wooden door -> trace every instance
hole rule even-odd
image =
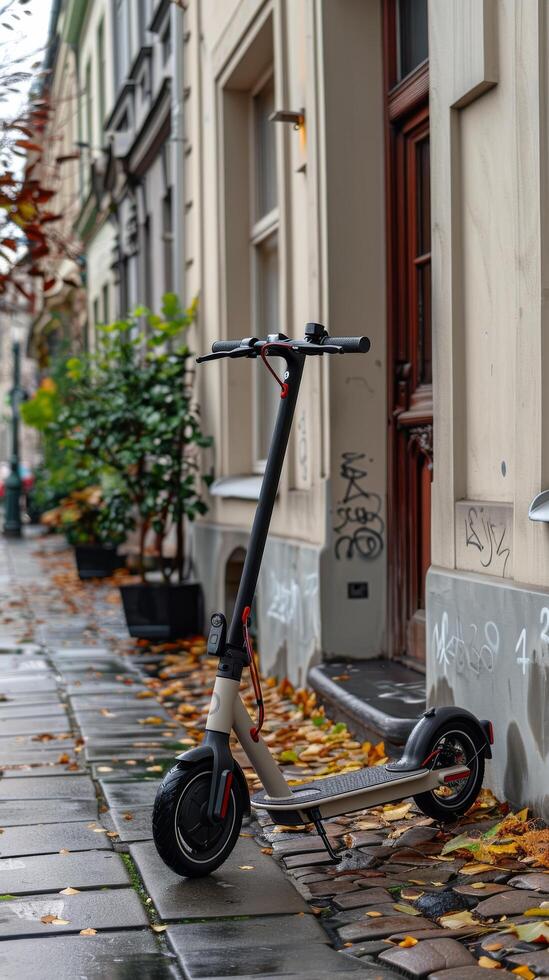
[[[433,467],[432,342],[431,321],[430,180],[427,36],[427,4],[420,0],[384,0],[384,30],[386,137],[388,312],[389,482],[388,500],[390,653],[419,666],[425,661],[425,576],[430,563],[431,484]]]

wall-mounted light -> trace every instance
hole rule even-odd
[[[305,119],[305,110],[304,108],[297,111],[287,110],[278,110],[272,113],[269,117],[269,121],[287,123],[293,124],[293,129],[298,130],[304,125]]]

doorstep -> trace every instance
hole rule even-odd
[[[382,739],[387,743],[388,748],[400,746],[405,742],[416,720],[426,709],[425,680],[423,675],[391,660],[377,659],[361,661],[329,661],[311,668],[308,675],[308,681],[333,720],[347,723],[354,734],[364,740],[378,741]]]

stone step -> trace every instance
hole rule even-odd
[[[395,661],[376,659],[361,661],[329,661],[311,668],[307,679],[332,720],[346,723],[356,736],[366,740],[375,741],[384,740],[390,750],[403,745],[415,723],[426,708],[425,679],[422,674],[403,666]]]

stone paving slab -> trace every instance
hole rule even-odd
[[[43,674],[38,677],[26,675],[9,674],[11,675],[0,675],[0,693],[7,695],[29,694],[36,695],[48,692],[57,693],[57,683],[55,678]]]
[[[52,824],[11,827],[4,827],[3,832],[0,836],[0,858],[44,854],[57,854],[63,849],[73,852],[102,849],[112,850],[110,839],[104,834],[96,834],[90,826],[90,821],[77,821],[70,823]]]
[[[174,955],[164,950],[149,930],[109,933],[102,932],[94,936],[64,938],[55,936],[43,939],[3,941],[0,945],[0,977],[19,977],[25,980],[36,975],[36,963],[40,964],[40,980],[75,980],[97,978],[104,980],[173,980],[180,975],[176,969]]]
[[[30,776],[36,778],[41,777],[62,776],[73,777],[77,775],[86,775],[85,769],[79,768],[76,769],[68,768],[68,763],[58,764],[54,762],[33,765],[27,764],[22,764],[16,767],[0,766],[0,779],[26,778]],[[71,759],[71,766],[74,764]]]
[[[21,937],[44,936],[51,937],[61,933],[79,933],[83,928],[112,929],[114,923],[118,929],[145,927],[149,922],[136,892],[129,888],[118,888],[111,890],[85,891],[73,896],[53,895],[34,895],[12,900],[5,900],[0,903],[0,940]],[[41,917],[51,914],[68,921],[67,925],[54,925],[41,922]],[[4,947],[0,942],[0,950]]]
[[[204,947],[199,950],[187,951],[184,942],[177,952],[187,980],[205,980],[212,977],[240,977],[247,974],[259,977],[271,974],[280,977],[292,972],[299,965],[302,976],[312,979],[323,976],[329,977],[352,973],[362,975],[363,969],[359,959],[353,960],[344,956],[322,943],[309,942],[305,949],[301,943],[287,944],[280,944],[275,940],[270,943],[253,946]]]
[[[534,950],[527,952],[514,952],[504,958],[511,969],[520,966],[527,965],[535,974],[543,976],[549,976],[549,948]]]
[[[477,962],[467,948],[454,939],[442,938],[431,940],[424,940],[409,948],[394,948],[379,954],[380,961],[393,966],[414,978],[423,978],[437,971],[475,966]]]
[[[482,919],[486,919],[494,917],[498,918],[504,915],[521,915],[528,909],[536,906],[539,902],[539,894],[533,891],[514,889],[493,896],[479,902],[475,909],[474,916]]]
[[[8,766],[23,765],[44,765],[57,763],[60,755],[68,754],[72,759],[75,758],[74,753],[74,743],[70,742],[65,742],[63,748],[33,749],[26,748],[13,750],[0,756],[0,770]],[[38,746],[41,743],[31,743]]]
[[[469,966],[467,967],[460,967],[444,970],[438,970],[429,975],[429,980],[486,980],[486,969],[478,966]],[[498,969],[497,974],[498,980],[505,980],[506,977],[509,980],[516,980],[516,975],[504,969]]]
[[[129,677],[132,683],[125,684],[121,681],[98,680],[72,681],[67,684],[66,690],[70,698],[77,698],[81,695],[88,695],[92,694],[103,695],[112,694],[119,695],[129,690],[134,695],[141,690],[146,690],[145,686]]]
[[[130,853],[136,863],[148,893],[152,898],[160,916],[167,921],[180,918],[222,917],[240,915],[270,915],[297,912],[309,913],[308,906],[282,871],[265,855],[251,838],[240,838],[234,850],[223,866],[206,879],[183,879],[166,867],[158,855],[153,843],[140,843],[130,846]],[[253,870],[242,870],[246,866],[251,866]]]
[[[45,659],[35,655],[16,654],[12,655],[4,655],[0,657],[0,684],[2,678],[5,674],[40,673],[47,673],[51,671],[51,667]]]
[[[60,702],[56,702],[46,703],[39,706],[35,704],[22,703],[14,702],[1,702],[0,707],[0,712],[2,719],[28,718],[33,719],[39,714],[41,718],[45,718],[66,717],[66,707]]]
[[[119,855],[112,851],[96,850],[92,851],[50,854],[0,859],[0,878],[3,892],[14,895],[37,894],[43,892],[56,892],[69,886],[80,889],[88,889],[129,885],[129,879],[124,864]],[[95,838],[104,835],[94,834]]]
[[[75,745],[71,739],[58,737],[59,733],[52,739],[40,740],[40,734],[49,734],[47,728],[47,722],[45,722],[42,732],[27,736],[6,736],[0,739],[0,764],[13,762],[15,755],[24,753],[28,755],[32,753],[38,756],[41,752],[57,750],[58,754],[67,751]]]
[[[304,946],[310,943],[330,943],[327,934],[315,917],[311,915],[298,914],[289,915],[277,915],[238,919],[214,920],[207,922],[188,922],[183,925],[172,925],[168,927],[167,935],[174,950],[178,953],[183,951],[196,953],[204,949],[269,945],[292,945],[298,942]]]
[[[369,939],[375,939],[388,938],[392,933],[405,931],[408,933],[415,930],[428,929],[432,928],[432,922],[420,916],[413,916],[394,912],[394,915],[383,915],[379,918],[363,920],[350,923],[337,930],[343,942],[349,941],[354,942]]]
[[[48,691],[40,691],[33,694],[31,691],[6,693],[2,688],[0,683],[0,705],[2,709],[18,706],[32,707],[49,704],[59,704],[59,692],[57,689]]]
[[[174,742],[169,739],[147,738],[141,733],[142,737],[134,741],[123,738],[112,737],[108,739],[90,738],[86,744],[84,750],[85,758],[91,762],[98,762],[103,760],[130,759],[136,760],[159,756],[164,757],[168,754],[173,756],[185,750],[185,745],[181,742]]]
[[[109,807],[131,809],[132,807],[153,806],[160,780],[154,782],[129,782],[129,781],[117,783],[111,782],[107,782],[102,786],[102,790]]]
[[[0,717],[0,739],[9,736],[25,736],[35,734],[40,734],[46,731],[50,733],[58,734],[70,731],[70,725],[69,720],[66,714],[43,717],[40,712],[40,717],[36,717],[36,712],[34,718],[27,717],[19,718]]]
[[[370,889],[362,889],[357,893],[353,891],[349,894],[342,895],[334,900],[333,904],[338,910],[356,909],[371,906],[377,906],[391,901],[392,897],[386,889],[382,888],[374,888]]]
[[[103,783],[118,782],[152,781],[156,782],[162,778],[163,774],[173,767],[175,760],[173,756],[162,757],[156,758],[154,763],[149,763],[143,760],[131,765],[127,764],[128,760],[121,762],[114,763],[100,762],[92,764],[91,768],[92,778],[99,780]],[[162,770],[157,770],[159,765]]]
[[[510,879],[508,885],[518,888],[549,893],[549,872],[529,873],[519,875]]]
[[[41,777],[29,776],[20,778],[16,780],[0,780],[0,801],[13,800],[38,800],[42,799],[51,800],[96,800],[95,786],[88,775],[65,775],[63,776],[52,776],[46,781]]]
[[[375,980],[402,980],[402,975],[397,973],[392,970],[378,966],[365,966],[361,965],[360,972],[349,970],[336,974],[338,980]],[[283,974],[284,980],[312,980],[313,976],[317,980],[330,980],[333,974],[329,971],[323,972],[293,972]],[[266,973],[242,974],[236,974],[238,980],[280,980],[281,974]],[[209,977],[208,980],[226,980],[227,973],[213,977]]]
[[[44,823],[64,823],[82,820],[93,820],[97,818],[98,808],[96,800],[65,800],[61,802],[57,800],[17,800],[0,802],[0,827],[19,826]]]
[[[152,818],[153,806],[134,808],[123,809],[111,808],[109,814],[113,824],[119,835],[120,840],[130,843],[135,842],[148,841],[152,840]]]

